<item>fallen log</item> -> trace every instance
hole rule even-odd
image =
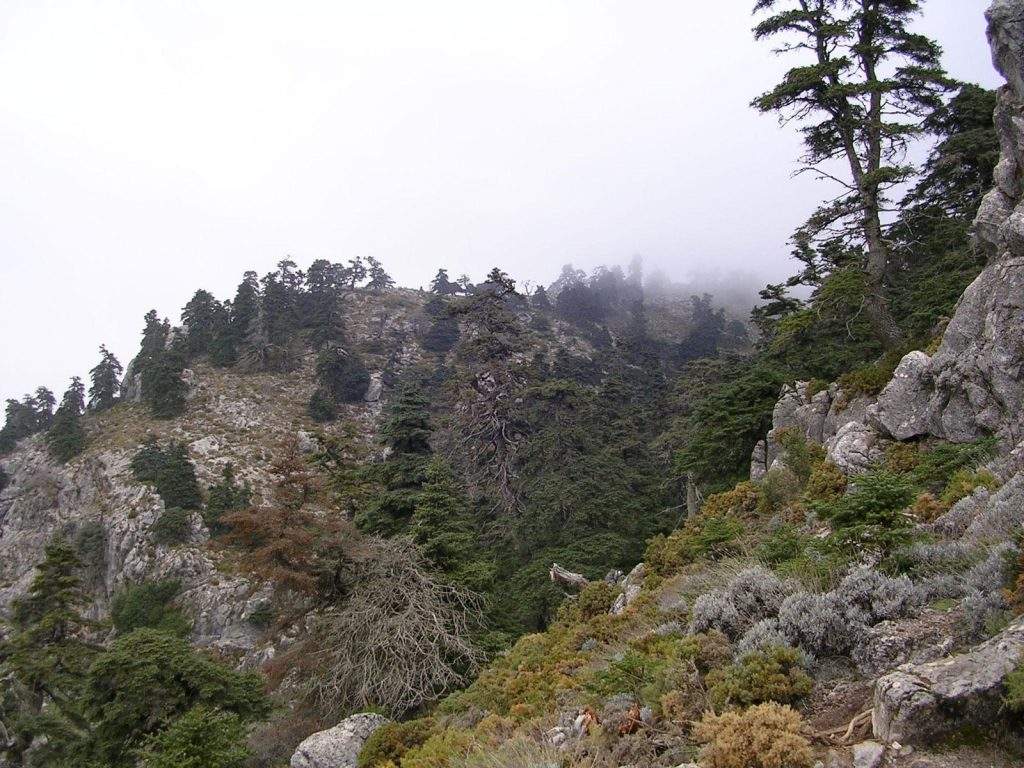
[[[554,562],[549,572],[552,582],[568,588],[581,589],[585,587],[589,584],[589,580],[581,574],[570,571]]]

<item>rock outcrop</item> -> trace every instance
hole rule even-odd
[[[349,717],[330,729],[315,733],[302,741],[289,761],[291,768],[355,768],[359,754],[366,740],[379,728],[388,722],[387,718],[373,713],[361,713]]]
[[[877,681],[874,695],[873,726],[875,738],[907,744],[931,744],[969,725],[989,730],[1002,716],[1003,680],[1015,668],[1024,652],[1024,617],[995,637],[964,653],[929,663],[905,665]]]

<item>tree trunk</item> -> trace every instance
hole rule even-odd
[[[575,573],[568,570],[554,562],[549,572],[550,577],[553,582],[562,586],[580,590],[589,584],[589,580],[581,574]]]

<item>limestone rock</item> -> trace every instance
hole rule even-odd
[[[312,734],[300,744],[290,760],[290,768],[355,768],[360,750],[367,739],[379,728],[388,722],[388,718],[372,713],[361,713],[349,717],[330,729]]]
[[[853,764],[854,768],[877,768],[881,763],[884,756],[885,750],[883,745],[875,741],[864,741],[853,746]]]
[[[915,744],[934,743],[950,732],[971,725],[988,728],[999,720],[1004,679],[1016,666],[1024,650],[1024,618],[1020,618],[997,636],[964,653],[929,663],[905,665],[876,682],[872,723],[875,736],[879,740]]]
[[[844,474],[853,475],[864,473],[873,464],[884,458],[884,441],[877,431],[868,425],[860,422],[848,422],[826,444],[827,456]]]
[[[931,426],[931,412],[929,408],[929,389],[931,385],[931,358],[923,352],[915,351],[906,355],[897,367],[891,380],[880,394],[872,414],[892,437],[900,441],[928,433]]]

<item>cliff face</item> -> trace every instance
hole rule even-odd
[[[286,445],[296,441],[300,450],[314,449],[313,425],[305,408],[316,385],[313,356],[308,353],[298,369],[286,374],[245,374],[200,364],[182,374],[189,385],[188,406],[183,417],[167,421],[154,420],[134,395],[133,376],[126,377],[123,402],[112,410],[87,416],[88,448],[83,454],[62,467],[51,459],[40,436],[29,438],[1,462],[10,482],[0,495],[0,615],[6,614],[12,601],[25,593],[48,542],[59,532],[75,542],[88,568],[92,618],[106,616],[113,596],[122,585],[149,579],[177,579],[181,585],[180,602],[194,619],[192,641],[230,651],[252,651],[260,634],[247,619],[267,598],[267,588],[234,571],[222,552],[208,546],[209,533],[199,513],[191,513],[186,543],[172,547],[156,543],[150,530],[164,510],[164,503],[152,487],[135,481],[129,463],[141,444],[149,437],[186,443],[200,486],[216,484],[226,463],[233,463],[240,481],[248,481],[257,500],[268,497],[271,465]],[[364,402],[346,406],[341,419],[325,431],[354,430],[358,440],[373,443],[382,406],[383,378],[416,361],[420,353],[413,340],[423,299],[414,292],[398,292],[385,298],[360,294],[349,298],[348,330],[354,341],[378,350],[366,358],[372,366],[372,381]]]

